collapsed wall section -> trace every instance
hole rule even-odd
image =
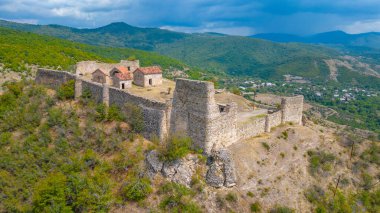
[[[302,118],[303,104],[304,98],[302,95],[298,95],[298,96],[282,98],[281,106],[282,110],[282,123],[291,122],[295,123],[296,124],[302,124]]]
[[[36,78],[35,79],[36,83],[45,85],[51,88],[56,89],[57,89],[64,83],[71,80],[75,80],[75,75],[71,73],[63,71],[58,71],[46,69],[38,69],[36,74]]]

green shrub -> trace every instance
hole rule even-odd
[[[237,202],[237,197],[234,193],[230,192],[226,195],[225,199],[230,202]]]
[[[362,153],[360,157],[364,160],[368,162],[373,163],[379,165],[380,165],[380,146],[373,142],[369,148]]]
[[[165,184],[161,186],[158,192],[165,195],[163,200],[160,203],[160,208],[172,212],[188,212],[195,213],[202,212],[199,206],[195,203],[190,200],[192,200],[192,196],[194,196],[195,192],[185,186],[175,183],[171,182]]]
[[[316,175],[318,173],[330,171],[332,169],[332,165],[336,158],[333,154],[323,152],[323,151],[316,152],[312,151],[308,151],[310,166],[309,164],[309,169],[312,175]]]
[[[66,177],[61,173],[54,173],[41,180],[36,186],[34,195],[33,200],[33,212],[72,212],[70,207],[66,205],[66,195],[65,193],[67,181]]]
[[[256,202],[254,204],[253,202],[250,206],[250,211],[253,212],[261,212],[261,207],[260,203]]]
[[[294,213],[294,210],[288,207],[282,206],[277,206],[273,208],[270,210],[270,213]]]
[[[124,117],[122,113],[119,108],[115,105],[111,105],[108,109],[107,118],[107,120],[112,121],[122,121]]]
[[[270,146],[265,142],[263,142],[261,143],[264,148],[268,151],[270,150]]]
[[[247,196],[252,197],[254,197],[254,194],[250,191],[248,191],[247,194]]]
[[[67,124],[67,120],[62,109],[58,108],[51,108],[48,112],[48,118],[47,122],[50,127],[57,126],[65,126]]]
[[[107,106],[105,104],[101,103],[102,104],[97,104],[95,108],[96,113],[95,114],[95,120],[99,122],[101,121],[105,121],[107,118]]]
[[[185,156],[192,151],[191,148],[192,142],[190,138],[185,136],[186,137],[182,136],[175,134],[177,135],[172,135],[165,140],[160,146],[158,150],[160,159],[166,161],[172,161],[181,158]]]
[[[127,184],[126,184],[122,191],[122,194],[125,199],[133,201],[139,201],[145,199],[152,191],[150,180],[146,178],[134,178]]]
[[[59,87],[57,91],[57,95],[58,99],[63,100],[74,99],[75,97],[75,80],[70,80],[64,83]]]
[[[0,147],[5,145],[9,145],[11,143],[12,137],[12,133],[8,132],[2,132],[4,133],[0,133]]]

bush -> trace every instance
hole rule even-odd
[[[260,203],[256,202],[254,204],[253,202],[250,206],[250,211],[253,212],[260,212],[261,211],[261,207]]]
[[[72,212],[70,207],[66,205],[66,195],[65,193],[67,181],[66,177],[61,173],[56,173],[50,175],[44,179],[41,180],[37,185],[34,193],[33,204],[33,212]]]
[[[48,124],[50,127],[57,126],[66,126],[67,122],[67,120],[63,112],[60,108],[51,108],[48,112],[48,121],[47,119]]]
[[[322,151],[316,152],[312,151],[308,151],[309,159],[309,164],[310,162],[309,168],[312,175],[316,175],[318,173],[330,171],[332,168],[332,164],[335,160],[336,159],[334,155],[329,153],[326,153]]]
[[[282,206],[279,206],[275,207],[270,210],[270,213],[294,213],[294,210],[288,207]]]
[[[112,121],[122,121],[124,117],[122,113],[119,108],[115,105],[113,105],[109,107],[108,110],[107,116],[107,120]]]
[[[192,151],[191,148],[192,142],[190,138],[177,135],[172,135],[163,142],[160,146],[158,150],[160,159],[166,161],[172,161],[181,158],[185,156]]]
[[[360,157],[364,160],[368,162],[373,163],[379,165],[380,165],[380,146],[373,142],[369,148],[362,153]]]
[[[268,151],[270,150],[270,146],[265,142],[263,142],[261,143],[264,148]]]
[[[58,88],[57,93],[58,99],[63,100],[74,99],[75,97],[75,80],[70,80],[64,83]]]
[[[139,201],[145,199],[152,191],[150,180],[145,178],[135,178],[123,188],[122,193],[123,197],[128,200],[135,201]]]
[[[165,196],[163,200],[162,200],[159,207],[170,212],[188,212],[195,213],[202,212],[199,206],[195,203],[191,201],[192,197],[195,193],[190,189],[185,186],[175,183],[172,182],[164,184],[159,190],[160,195],[161,194],[165,194]]]
[[[237,202],[237,197],[234,193],[230,192],[226,195],[225,199],[230,202]]]

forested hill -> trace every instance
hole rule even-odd
[[[103,45],[115,47],[128,47],[155,51],[161,54],[178,59],[190,65],[199,67],[218,74],[225,73],[237,76],[253,76],[270,79],[281,78],[283,74],[291,74],[303,76],[315,80],[326,80],[329,71],[323,60],[334,57],[339,53],[332,49],[306,44],[283,44],[251,38],[235,36],[214,35],[210,33],[204,34],[186,34],[151,28],[140,28],[131,26],[124,23],[115,23],[102,27],[94,29],[78,29],[55,25],[37,25],[21,24],[4,21],[0,21],[0,26],[63,38],[73,41],[96,45]]]
[[[171,67],[180,69],[184,69],[187,65],[175,59],[160,55],[156,53],[149,52],[127,48],[116,48],[100,46],[93,46],[74,42],[57,38],[25,32],[3,28],[0,27],[0,63],[14,71],[25,70],[25,64],[55,68],[70,69],[79,61],[88,60],[95,60],[107,62],[116,62],[122,59],[133,57],[140,59],[142,66],[155,65],[161,65],[164,69]]]

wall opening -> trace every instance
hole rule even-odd
[[[127,67],[129,72],[130,70],[131,72],[131,67],[130,66]]]
[[[125,84],[123,82],[121,85],[121,89],[125,89]]]
[[[149,79],[149,85],[152,85],[152,79]]]

